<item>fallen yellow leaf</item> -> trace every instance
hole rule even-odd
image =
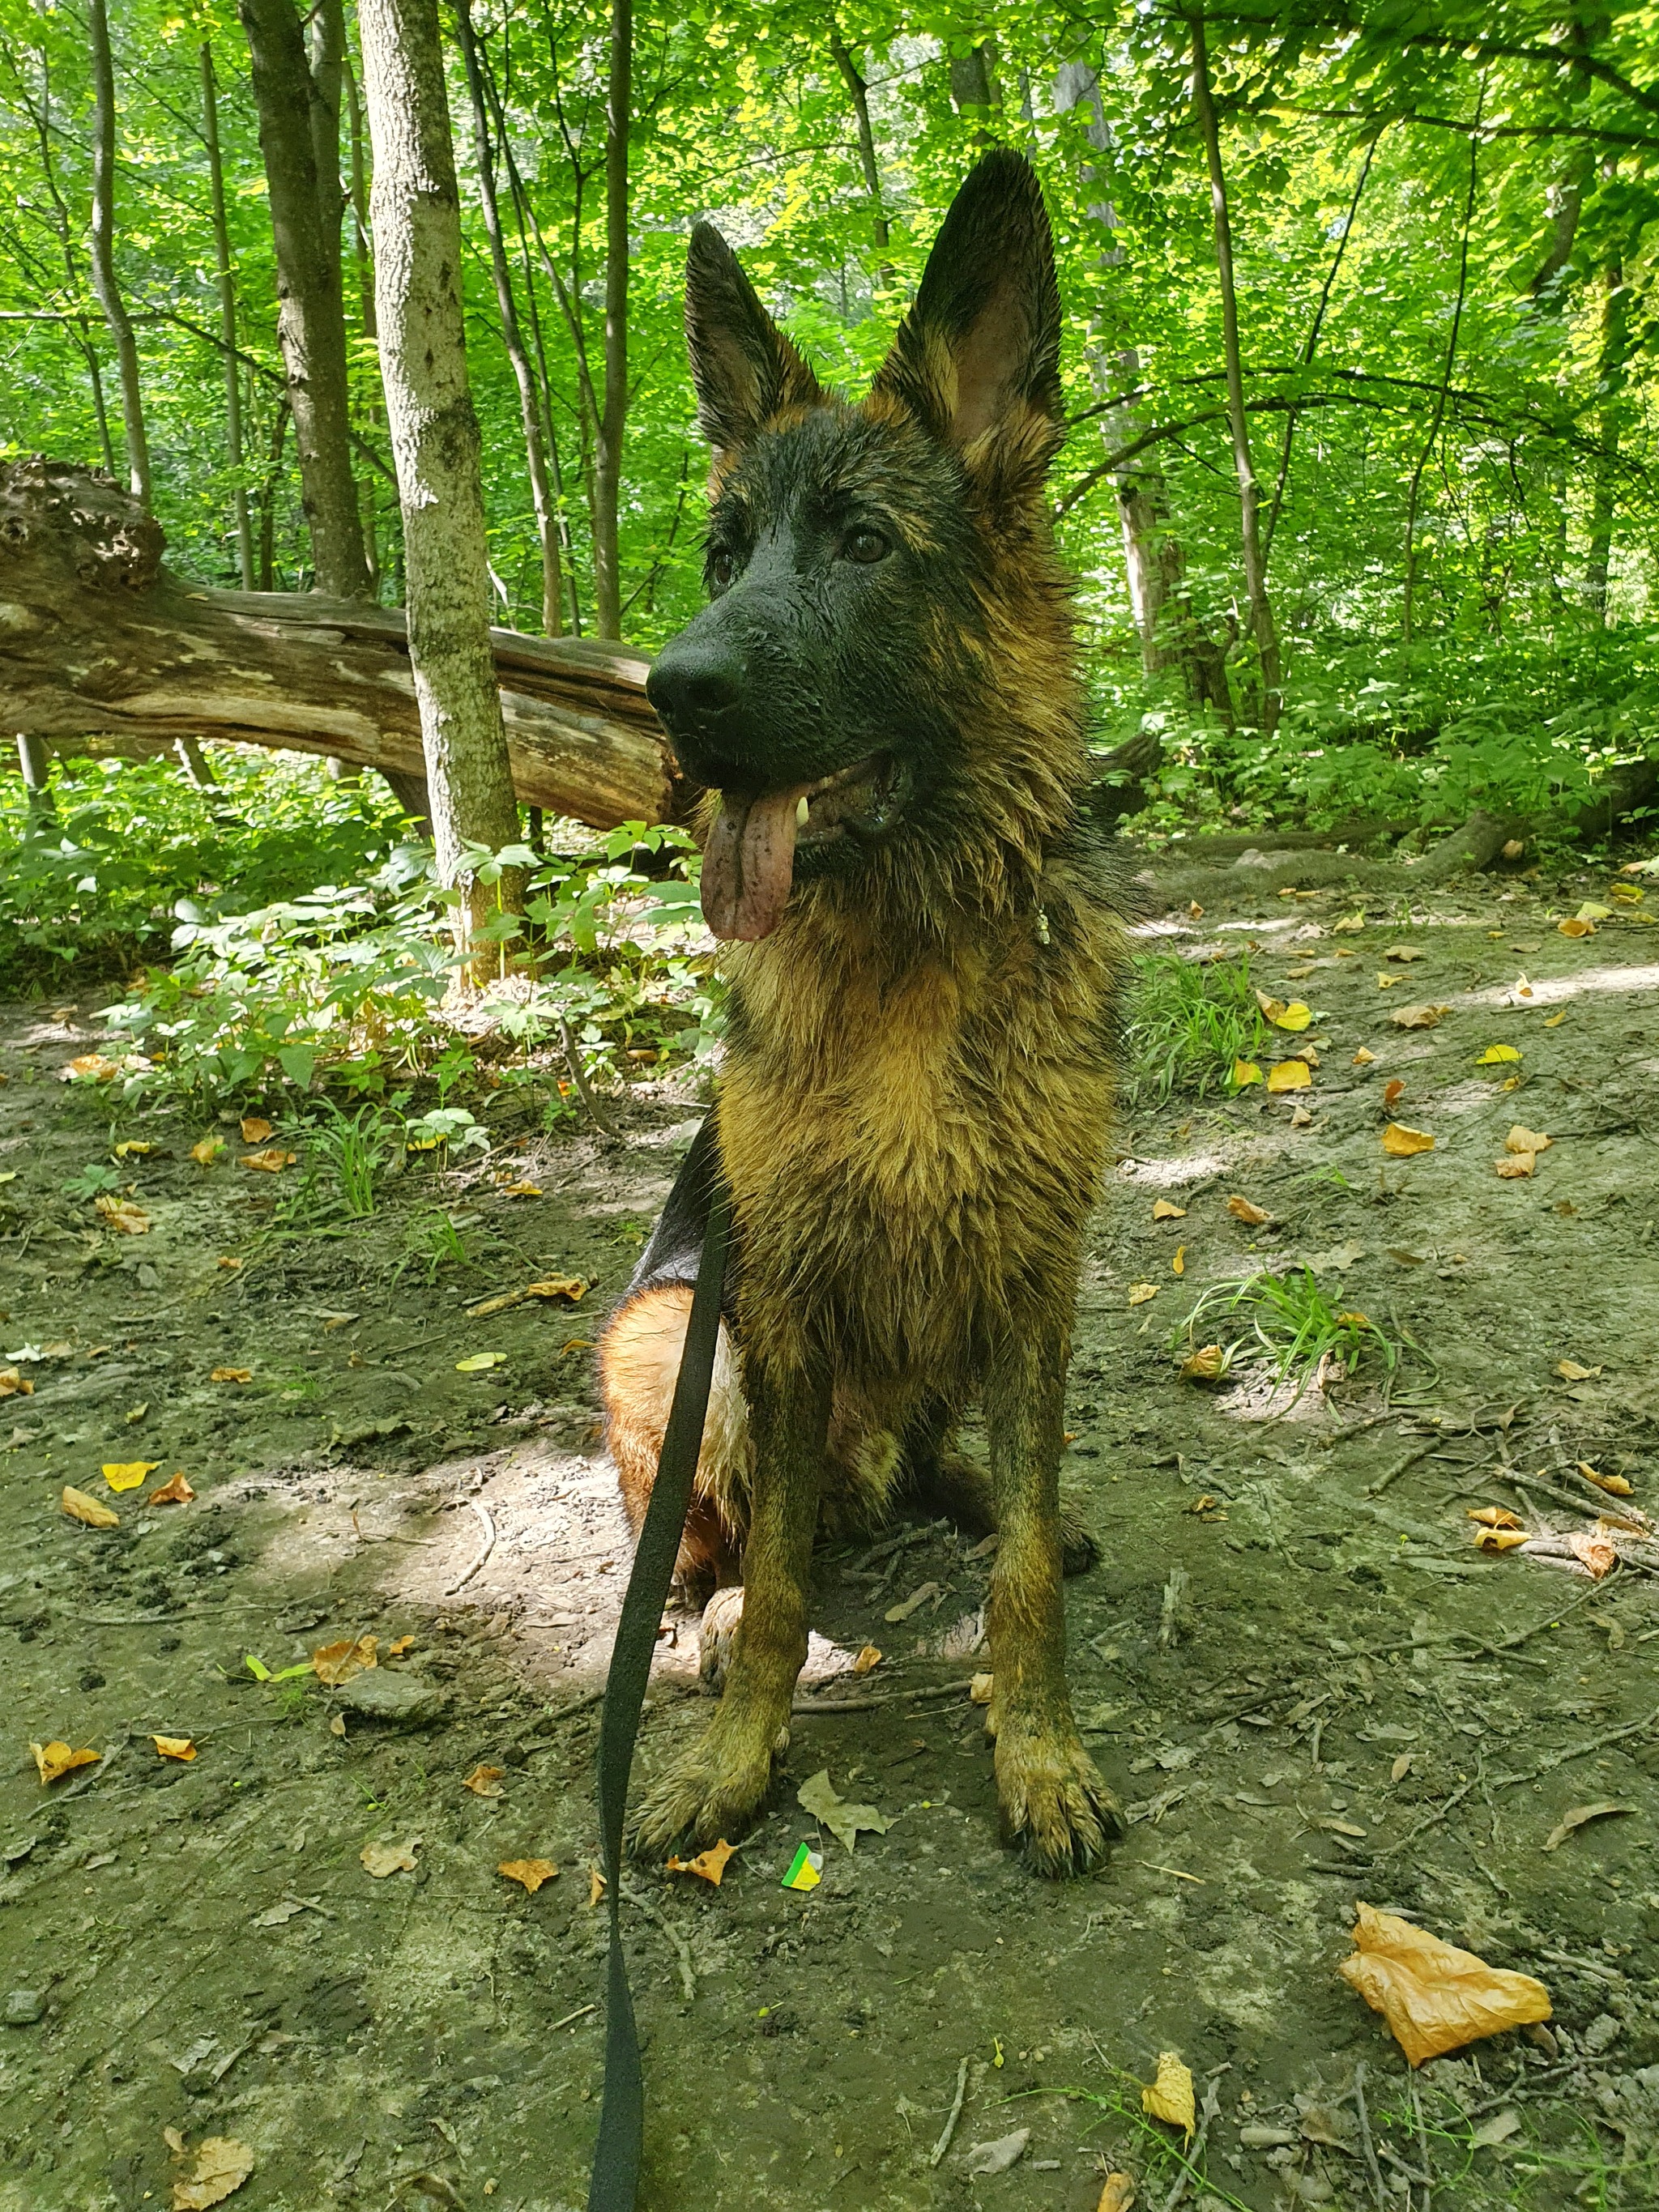
[[[190,1157],[201,1166],[209,1166],[225,1148],[225,1139],[216,1135],[210,1135],[200,1139],[190,1148]]]
[[[1255,995],[1262,1014],[1269,1023],[1283,1030],[1297,1032],[1307,1028],[1311,1021],[1310,1009],[1300,1001],[1285,1002],[1268,996],[1258,989]]]
[[[1576,1382],[1599,1377],[1602,1371],[1600,1367],[1588,1368],[1570,1358],[1565,1358],[1557,1364],[1555,1372],[1564,1379]]]
[[[151,1491],[145,1502],[150,1505],[191,1502],[196,1494],[182,1471],[178,1471],[164,1484]]]
[[[862,1676],[870,1674],[880,1662],[883,1655],[879,1649],[872,1644],[867,1644],[861,1647],[854,1658],[850,1670],[854,1675]]]
[[[1595,922],[1575,916],[1562,921],[1557,925],[1559,933],[1570,939],[1577,939],[1595,933]]]
[[[1547,1990],[1532,1977],[1490,1966],[1482,1960],[1399,1917],[1360,1902],[1353,1936],[1356,1950],[1337,1970],[1386,2021],[1412,2066],[1507,2029],[1550,2019],[1553,2008]]]
[[[1152,1210],[1153,1220],[1173,1220],[1187,1218],[1187,1209],[1175,1205],[1168,1200],[1161,1199],[1155,1202]]]
[[[1269,1213],[1242,1195],[1235,1194],[1228,1198],[1226,1211],[1232,1217],[1249,1225],[1260,1225],[1270,1220]]]
[[[189,2178],[178,2179],[173,2183],[172,2212],[205,2212],[235,2192],[250,2176],[255,2163],[252,2152],[245,2145],[229,2138],[209,2137],[196,2147],[194,2172]]]
[[[1185,1258],[1187,1247],[1183,1244],[1178,1246],[1171,1260],[1171,1272],[1178,1276],[1184,1275]]]
[[[1128,1304],[1132,1308],[1148,1302],[1158,1295],[1158,1286],[1145,1282],[1141,1282],[1132,1285],[1128,1294]]]
[[[120,1234],[136,1236],[147,1233],[151,1226],[150,1217],[141,1208],[131,1201],[104,1194],[94,1200],[95,1209],[111,1229]]]
[[[497,1870],[504,1877],[521,1884],[529,1893],[533,1894],[547,1881],[557,1876],[559,1870],[557,1865],[545,1859],[533,1858],[500,1863]],[[603,1878],[594,1873],[591,1877],[590,1888],[598,1887],[590,1897],[590,1905],[596,1903],[604,1888]]]
[[[1633,1486],[1624,1476],[1603,1474],[1587,1462],[1577,1462],[1577,1470],[1583,1479],[1609,1494],[1627,1497],[1633,1494]]]
[[[1501,1553],[1522,1547],[1529,1540],[1527,1533],[1517,1527],[1484,1525],[1477,1528],[1474,1540],[1476,1547],[1485,1552]]]
[[[114,1157],[124,1159],[132,1157],[147,1157],[155,1150],[155,1146],[150,1142],[140,1140],[124,1140],[115,1144],[113,1147]]]
[[[505,1793],[501,1785],[506,1771],[503,1767],[480,1763],[463,1779],[462,1787],[483,1798],[498,1799],[504,1797]]]
[[[1311,1073],[1306,1062],[1299,1058],[1293,1058],[1274,1064],[1268,1071],[1266,1088],[1270,1094],[1279,1094],[1308,1087],[1311,1082]]]
[[[1368,1048],[1362,1046],[1353,1055],[1352,1065],[1359,1066],[1373,1064],[1376,1056]]]
[[[412,1635],[406,1635],[394,1639],[387,1645],[387,1657],[399,1657],[414,1647],[416,1638]]]
[[[1567,1018],[1567,1010],[1564,1009],[1554,1015],[1546,1018],[1543,1026],[1549,1029],[1554,1029],[1563,1024]]]
[[[991,1672],[975,1673],[969,1680],[970,1702],[981,1705],[989,1705],[994,1693],[994,1676]]]
[[[140,1486],[159,1462],[136,1462],[126,1463],[104,1463],[100,1471],[110,1489],[118,1493]]]
[[[251,1170],[276,1173],[295,1162],[297,1155],[277,1147],[271,1147],[241,1156],[240,1164]]]
[[[360,1852],[360,1863],[372,1877],[380,1879],[399,1871],[413,1871],[416,1863],[416,1855],[423,1838],[416,1835],[402,1844],[372,1840]]]
[[[197,1748],[191,1738],[153,1735],[152,1741],[159,1756],[186,1763],[193,1761],[198,1756]]]
[[[1136,2200],[1136,2186],[1132,2178],[1125,2172],[1118,2172],[1107,2175],[1095,2212],[1131,2212]]]
[[[15,1395],[29,1395],[33,1394],[35,1385],[32,1380],[21,1376],[15,1367],[0,1368],[0,1399]]]
[[[1511,1127],[1505,1139],[1505,1152],[1514,1154],[1535,1154],[1550,1148],[1553,1141],[1549,1136],[1517,1124]]]
[[[1163,2051],[1158,2054],[1155,2083],[1142,2087],[1141,2099],[1143,2109],[1150,2117],[1181,2127],[1189,2141],[1197,2124],[1194,2086],[1192,2074],[1175,2052]]]
[[[1233,1065],[1231,1080],[1237,1090],[1259,1083],[1262,1080],[1261,1071],[1258,1064],[1244,1060],[1236,1060]]]
[[[1389,1018],[1391,1025],[1407,1030],[1426,1030],[1437,1026],[1450,1010],[1449,1006],[1425,1003],[1397,1009]]]
[[[738,1848],[721,1838],[713,1846],[707,1849],[687,1862],[672,1856],[666,1861],[666,1871],[691,1874],[717,1887],[720,1886],[726,1864]]]
[[[218,1258],[216,1265],[219,1269],[228,1271],[240,1271],[244,1264],[240,1258],[234,1255],[224,1255]]]
[[[1406,980],[1403,976],[1392,975],[1378,971],[1376,977],[1376,986],[1381,989],[1389,989],[1396,987]]]
[[[1364,925],[1364,917],[1362,912],[1337,919],[1331,926],[1333,933],[1355,933],[1363,931]]]
[[[368,1633],[356,1638],[343,1639],[314,1650],[310,1662],[316,1677],[327,1686],[338,1686],[358,1673],[377,1667],[378,1638]]]
[[[250,1145],[264,1144],[274,1133],[273,1124],[263,1117],[250,1115],[242,1118],[240,1123],[240,1133],[243,1141]]]
[[[1578,1531],[1568,1534],[1567,1542],[1574,1555],[1586,1569],[1593,1579],[1599,1580],[1609,1574],[1618,1564],[1618,1553],[1615,1547],[1603,1534]]]
[[[602,1899],[607,1885],[605,1877],[595,1868],[590,1866],[588,1905],[590,1910],[594,1909]],[[497,1871],[507,1871],[504,1866]],[[515,1874],[512,1878],[519,1878]]]
[[[1504,1044],[1494,1044],[1487,1048],[1477,1059],[1476,1065],[1493,1065],[1520,1061],[1523,1054],[1517,1048]]]
[[[1517,1179],[1530,1177],[1534,1175],[1535,1167],[1535,1154],[1528,1152],[1507,1155],[1495,1164],[1495,1171],[1501,1179]]]
[[[29,1747],[35,1759],[42,1786],[49,1784],[74,1769],[98,1762],[100,1754],[90,1748],[73,1749],[68,1743],[56,1740],[45,1745],[31,1742]]]
[[[212,1369],[210,1380],[215,1382],[234,1382],[243,1385],[252,1381],[252,1372],[251,1369],[229,1366],[222,1366]]]
[[[513,1182],[501,1186],[503,1194],[511,1197],[539,1197],[544,1194],[542,1188],[528,1182]]]
[[[1492,1529],[1516,1529],[1521,1525],[1517,1516],[1509,1509],[1499,1506],[1488,1506],[1468,1510],[1468,1517]]]
[[[1398,944],[1385,949],[1383,957],[1398,963],[1407,963],[1426,957],[1423,948],[1407,944]]]
[[[505,1362],[507,1354],[498,1352],[483,1352],[468,1356],[455,1363],[456,1372],[471,1373],[485,1371]]]
[[[119,1526],[119,1516],[100,1501],[70,1486],[65,1485],[61,1494],[61,1509],[68,1516],[91,1528],[109,1528]]]
[[[109,1081],[120,1072],[118,1064],[100,1054],[91,1053],[74,1057],[66,1066],[64,1071],[64,1079],[98,1081]]]
[[[1432,1150],[1436,1145],[1433,1135],[1391,1121],[1384,1129],[1382,1140],[1384,1152],[1393,1157],[1409,1157]]]
[[[1220,1379],[1226,1370],[1227,1360],[1224,1347],[1218,1344],[1207,1346],[1194,1352],[1184,1361],[1179,1370],[1179,1378],[1198,1381],[1212,1381]]]

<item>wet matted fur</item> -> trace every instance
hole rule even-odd
[[[869,397],[855,405],[827,392],[770,319],[720,234],[700,225],[690,249],[686,321],[702,424],[714,446],[708,567],[712,603],[658,658],[648,687],[687,772],[719,795],[705,818],[704,913],[732,945],[729,1040],[718,1095],[600,1352],[610,1445],[635,1528],[650,1494],[714,1177],[731,1190],[736,1241],[702,1464],[678,1565],[688,1584],[744,1583],[726,1691],[704,1735],[653,1781],[637,1821],[641,1849],[735,1835],[765,1800],[805,1650],[809,1559],[817,1527],[878,1525],[902,1486],[1000,1536],[988,1608],[997,1779],[1006,1826],[1051,1873],[1090,1866],[1120,1826],[1116,1808],[1076,1734],[1065,1675],[1060,1467],[1064,1387],[1085,1226],[1108,1156],[1112,1009],[1125,950],[1108,871],[1077,813],[1087,757],[1070,594],[1052,545],[1044,479],[1060,441],[1059,305],[1046,212],[1030,165],[1000,152],[976,166],[945,220],[915,303]],[[954,1425],[970,1400],[983,1407],[989,1470],[954,1452]]]

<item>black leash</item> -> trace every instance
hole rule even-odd
[[[610,1924],[605,2087],[588,2201],[588,2212],[635,2212],[642,2145],[644,2107],[642,2069],[620,1920],[622,1848],[628,1787],[641,1707],[700,1456],[717,1343],[730,1226],[729,1201],[718,1184],[712,1195],[679,1370],[653,1487],[621,1610],[602,1711],[598,1759],[598,1797]]]

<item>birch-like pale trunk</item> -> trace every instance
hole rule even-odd
[[[359,0],[359,29],[374,166],[370,202],[382,376],[403,516],[410,655],[419,710],[440,880],[459,892],[456,934],[476,981],[489,969],[476,933],[497,907],[516,903],[516,880],[486,886],[468,863],[468,852],[483,846],[493,853],[518,842],[519,826],[489,637],[490,588],[481,475],[481,434],[467,378],[461,290],[463,253],[457,184],[436,0]]]
[[[612,0],[605,143],[606,260],[605,303],[603,403],[595,428],[593,551],[597,627],[601,638],[619,640],[621,630],[619,514],[622,446],[628,408],[627,369],[629,181],[629,154],[632,113],[633,0]]]
[[[90,0],[88,23],[92,51],[94,100],[90,252],[93,289],[107,325],[117,356],[130,487],[147,510],[151,503],[151,473],[135,336],[116,274],[113,254],[116,137],[115,84],[106,0]]]
[[[210,42],[204,40],[200,48],[204,111],[204,133],[208,154],[211,210],[220,305],[226,399],[227,459],[233,477],[233,507],[240,586],[249,592],[255,587],[254,556],[250,510],[244,471],[240,361],[238,356],[235,287],[227,214],[218,118],[217,85]]]

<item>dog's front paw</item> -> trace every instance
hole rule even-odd
[[[1067,1720],[1060,1727],[1004,1712],[998,1717],[995,1768],[1005,1829],[1011,1840],[1024,1844],[1036,1870],[1056,1878],[1086,1873],[1102,1863],[1109,1843],[1122,1835],[1125,1826],[1121,1808]]]
[[[649,1787],[632,1827],[631,1847],[636,1855],[649,1860],[684,1842],[702,1845],[734,1838],[750,1826],[761,1809],[770,1786],[775,1757],[787,1745],[787,1728],[768,1725],[759,1719],[737,1714],[724,1703],[712,1723],[688,1748],[676,1756]]]

